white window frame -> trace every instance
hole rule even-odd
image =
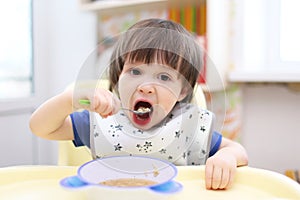
[[[280,0],[234,0],[234,5],[233,36],[232,45],[234,69],[229,74],[228,79],[232,82],[300,82],[300,62],[289,62],[280,60]]]
[[[43,45],[45,40],[47,42],[47,34],[44,30],[46,25],[45,23],[47,20],[46,18],[47,16],[43,14],[46,8],[43,8],[43,3],[39,3],[34,0],[32,2],[32,20],[33,48],[33,88],[34,86],[33,92],[31,96],[22,98],[0,99],[0,116],[19,114],[20,113],[29,113],[33,112],[36,108],[45,98],[48,88],[47,84],[39,84],[42,83],[47,83],[47,65],[46,61],[47,53]],[[38,66],[45,66],[43,67],[36,67]]]

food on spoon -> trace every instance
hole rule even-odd
[[[137,110],[138,112],[145,113],[151,112],[151,109],[147,107],[139,107]]]

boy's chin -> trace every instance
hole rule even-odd
[[[141,130],[146,131],[154,127],[158,127],[162,125],[164,123],[162,123],[165,119],[166,118],[161,118],[161,119],[157,117],[152,117],[154,116],[150,117],[151,118],[145,121],[140,120],[142,121],[131,119],[134,126],[139,129]]]
[[[141,130],[146,131],[152,128],[155,124],[151,123],[151,120],[147,123],[139,121],[133,120],[132,122],[135,127]]]

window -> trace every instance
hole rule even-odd
[[[1,25],[0,39],[0,100],[22,98],[30,97],[33,92],[33,65],[32,32],[32,4],[31,0],[11,0],[9,1],[0,1],[0,27]]]
[[[286,61],[290,62],[293,61],[300,62],[300,38],[299,40],[300,32],[300,27],[298,24],[297,19],[299,19],[300,18],[300,14],[299,10],[300,6],[300,1],[294,0],[281,0],[280,13],[280,58],[282,61]]]
[[[265,6],[266,11],[264,11],[270,15],[266,19],[265,23],[267,24],[268,30],[265,31],[267,35],[263,36],[267,39],[265,45],[267,46],[266,50],[266,55],[267,59],[266,64],[269,68],[278,69],[282,69],[291,71],[296,70],[300,70],[300,42],[299,38],[300,30],[297,20],[300,16],[299,9],[300,5],[300,1],[290,0],[277,0],[273,2],[269,6]]]
[[[246,82],[300,82],[300,42],[299,37],[300,33],[300,29],[297,21],[300,17],[299,6],[300,8],[300,1],[294,0],[234,0],[233,10],[234,16],[232,21],[233,27],[232,43],[233,49],[232,57],[234,65],[234,68],[229,75],[229,81]]]

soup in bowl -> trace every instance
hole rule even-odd
[[[182,189],[182,185],[179,183],[173,180],[177,175],[177,168],[172,163],[162,160],[154,158],[141,156],[114,156],[112,157],[100,158],[86,163],[79,167],[77,174],[77,176],[67,177],[61,181],[61,186],[68,188],[87,188],[91,188],[98,189],[100,195],[102,190],[102,196],[104,193],[108,196],[107,192],[110,191],[110,197],[112,196],[125,195],[128,193],[133,193],[129,196],[133,197],[134,193],[142,195],[143,199],[147,198],[143,195],[147,193],[158,193],[166,195],[178,192]],[[149,198],[151,195],[148,195]]]

